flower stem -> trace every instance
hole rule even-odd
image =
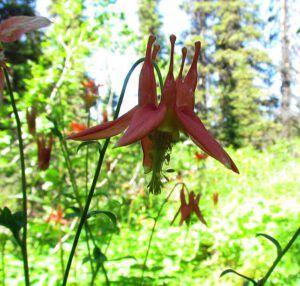
[[[5,67],[3,70],[5,77],[10,98],[15,118],[17,127],[17,132],[19,147],[20,160],[21,170],[22,192],[22,205],[24,216],[24,220],[23,233],[21,243],[21,247],[23,259],[23,263],[25,283],[26,286],[30,286],[29,271],[28,259],[27,248],[27,198],[26,185],[25,166],[24,151],[22,135],[21,124],[16,105],[7,70]]]
[[[100,153],[92,184],[89,192],[87,198],[81,217],[73,243],[66,269],[62,286],[66,286],[67,284],[68,277],[72,262],[75,252],[79,239],[82,229],[87,218],[88,211],[93,197],[96,185],[101,169],[104,159],[106,151],[110,141],[110,138],[107,138],[104,143]],[[137,66],[144,61],[144,57],[135,62],[129,71],[124,81],[121,93],[116,110],[114,116],[115,120],[118,116],[120,111],[124,96],[127,85],[131,75]]]
[[[156,225],[161,213],[163,208],[168,201],[173,192],[178,185],[182,184],[184,183],[177,183],[172,189],[168,195],[163,202],[157,214],[156,218],[154,218],[154,223],[151,232],[149,240],[147,249],[145,258],[143,263],[141,279],[141,283],[140,285],[142,286],[144,281],[144,274],[148,257],[150,250],[153,236],[155,231]]]
[[[282,258],[285,254],[290,248],[295,241],[296,239],[300,234],[300,226],[297,231],[296,231],[291,239],[286,246],[282,251],[277,257],[276,259],[266,274],[259,282],[261,286],[264,285],[274,270]]]

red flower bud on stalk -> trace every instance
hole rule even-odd
[[[219,200],[219,196],[218,192],[214,192],[213,195],[213,202],[215,206],[217,205]]]
[[[108,113],[106,109],[105,108],[102,112],[102,123],[108,122]]]
[[[28,130],[31,135],[35,135],[36,133],[36,114],[37,112],[35,107],[31,107],[30,109],[27,109],[26,114],[26,118],[27,122]]]
[[[47,170],[49,167],[51,155],[52,146],[53,144],[53,139],[51,135],[49,139],[48,140],[48,145],[44,136],[40,136],[37,138],[38,154],[38,165],[40,170]]]

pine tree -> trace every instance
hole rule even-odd
[[[262,35],[259,29],[261,24],[258,13],[259,9],[256,5],[245,0],[236,0],[230,1],[218,0],[210,1],[198,0],[196,1],[188,1],[189,5],[193,7],[192,21],[201,25],[200,30],[205,29],[202,52],[205,59],[207,59],[207,74],[206,81],[209,94],[208,103],[208,115],[215,132],[224,143],[239,147],[249,140],[256,142],[262,131],[265,125],[260,108],[260,104],[263,94],[261,88],[254,82],[262,82],[264,79],[265,66],[269,64],[268,58],[264,52],[257,47],[261,39]],[[201,32],[192,29],[193,36],[199,35],[201,39]]]
[[[161,15],[158,10],[158,7],[160,0],[139,0],[138,8],[139,28],[140,32],[139,39],[139,51],[141,55],[143,55],[148,36],[151,34],[155,35],[157,39],[157,43],[164,46],[164,40],[160,29],[162,25]]]

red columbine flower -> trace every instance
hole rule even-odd
[[[71,128],[73,132],[79,132],[83,131],[87,129],[87,126],[84,124],[79,123],[75,122],[72,122],[70,125]]]
[[[174,218],[171,223],[171,225],[173,224],[177,217],[179,213],[181,213],[181,217],[179,225],[182,225],[184,221],[189,224],[189,221],[193,212],[197,215],[198,219],[204,224],[207,225],[206,221],[203,216],[198,206],[200,198],[200,194],[197,194],[196,198],[195,195],[193,191],[189,193],[189,201],[187,204],[185,197],[184,186],[183,186],[180,193],[180,197],[181,205]]]
[[[53,141],[52,135],[49,139],[47,144],[44,136],[41,136],[37,138],[38,152],[38,165],[41,170],[45,170],[48,169],[50,161],[51,155],[51,153]]]
[[[95,105],[99,97],[99,87],[104,85],[96,84],[94,80],[90,79],[88,79],[84,81],[83,80],[82,85],[85,89],[85,93],[83,98],[85,102],[86,108],[88,109]]]
[[[46,222],[48,223],[52,221],[53,222],[58,224],[67,225],[68,223],[68,221],[67,220],[63,218],[63,213],[60,207],[56,210],[57,211],[52,212],[48,218],[47,218]]]
[[[151,144],[150,140],[147,136],[157,125],[163,118],[164,114],[164,110],[160,108],[160,112],[157,112],[157,103],[156,84],[152,62],[152,58],[156,55],[158,48],[154,47],[152,55],[152,47],[155,40],[155,36],[150,36],[148,41],[145,59],[144,63],[142,67],[139,79],[138,100],[138,105],[133,108],[122,116],[113,121],[107,122],[70,136],[68,137],[69,139],[86,141],[100,139],[110,137],[119,134],[127,128],[135,129],[136,123],[143,124],[145,119],[147,123],[143,128],[142,135],[139,127],[136,135],[141,142],[144,152],[144,167],[147,169],[151,168],[151,160],[149,152]],[[152,119],[155,113],[155,120]],[[142,117],[142,122],[139,121]]]
[[[196,160],[199,161],[204,160],[209,156],[207,154],[203,153],[196,152],[195,155]]]
[[[174,47],[176,38],[173,34],[170,38],[171,44],[171,53],[169,70],[164,85],[160,104],[157,107],[156,98],[156,87],[153,66],[151,62],[151,49],[155,38],[151,35],[148,42],[145,61],[140,75],[139,88],[139,104],[126,114],[114,121],[102,124],[71,136],[69,138],[77,140],[86,140],[106,138],[118,134],[127,128],[127,130],[118,142],[116,146],[125,146],[141,140],[144,154],[144,164],[149,170],[153,170],[151,180],[148,186],[150,192],[159,193],[162,185],[161,178],[162,166],[165,161],[169,161],[171,148],[174,143],[178,140],[180,131],[188,135],[198,147],[200,147],[204,152],[218,160],[228,168],[238,173],[237,167],[229,156],[220,145],[206,129],[201,121],[194,112],[194,94],[197,84],[197,63],[200,52],[200,42],[195,42],[195,51],[191,66],[184,79],[182,75],[187,49],[183,47],[182,54],[182,61],[178,77],[175,81],[173,74],[174,56]],[[157,52],[157,48],[154,48],[152,54],[154,59]]]
[[[34,16],[36,17],[26,16],[15,16],[7,19],[0,23],[0,42],[7,43],[16,41],[18,39],[25,33],[36,30],[43,27],[50,25],[51,21],[44,17]],[[2,95],[2,91],[4,86],[4,75],[1,67],[6,67],[5,62],[4,52],[2,48],[0,43],[0,96]]]

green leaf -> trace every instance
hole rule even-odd
[[[97,141],[85,141],[87,142],[82,142],[77,148],[77,152],[76,150],[77,154],[79,150],[85,146],[87,146],[93,144],[97,144],[97,146],[100,154],[101,150],[101,144]]]
[[[299,28],[296,33],[299,34],[300,34],[300,28]]]
[[[99,214],[103,214],[107,216],[112,222],[117,229],[117,220],[116,216],[112,212],[108,211],[94,210],[96,211],[90,211],[87,215],[87,219],[91,217],[96,216]]]
[[[93,251],[93,255],[96,262],[101,264],[105,261],[107,261],[107,258],[104,253],[102,253],[99,247],[95,246],[94,250]]]
[[[257,285],[257,282],[253,280],[254,279],[248,277],[244,275],[239,273],[232,269],[227,269],[225,270],[221,273],[220,278],[225,275],[229,273],[233,273],[251,282],[255,285]]]
[[[53,118],[49,116],[47,116],[47,119],[51,122],[53,123],[53,128],[51,128],[52,133],[60,139],[62,140],[63,138],[63,136],[58,127],[58,125],[57,121]]]
[[[83,264],[84,264],[91,260],[90,256],[87,256],[83,258],[82,263]]]
[[[270,241],[276,246],[277,250],[277,256],[280,256],[282,252],[282,248],[280,244],[276,239],[271,236],[267,234],[262,233],[258,233],[256,236],[256,237],[261,236],[269,240]]]
[[[81,213],[80,208],[76,207],[72,207],[70,208],[74,211],[71,213],[69,213],[65,215],[65,217],[66,219],[78,217],[80,218],[81,217]]]
[[[111,259],[108,261],[118,261],[127,259],[131,259],[135,260],[137,259],[133,256],[123,256],[125,257],[114,258],[116,259]]]
[[[19,244],[21,243],[20,241],[19,232],[22,227],[24,227],[25,223],[25,219],[24,215],[22,211],[19,211],[15,213],[12,213],[9,208],[5,207],[2,209],[0,209],[0,225],[1,225],[9,229],[13,234],[15,238]]]

